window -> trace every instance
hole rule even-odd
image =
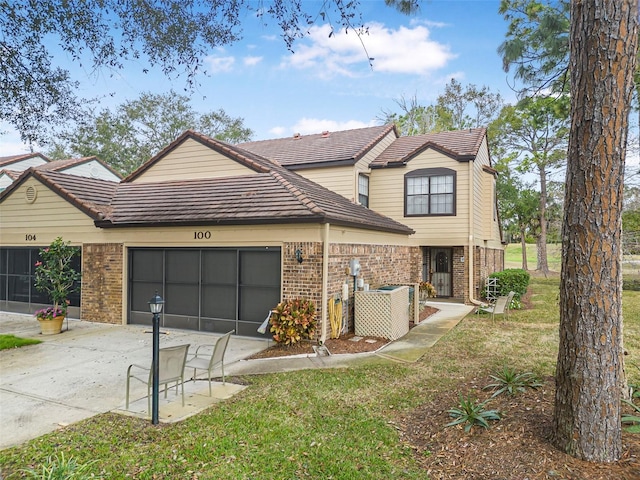
[[[360,204],[366,207],[369,207],[369,177],[363,174],[359,174],[358,181],[358,200]]]
[[[422,169],[411,172],[405,175],[405,216],[448,215],[455,215],[456,211],[455,193],[456,183],[456,171],[444,168],[434,168],[432,169]]]

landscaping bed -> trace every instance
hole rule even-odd
[[[348,333],[336,339],[327,339],[325,345],[328,351],[332,354],[347,354],[371,352],[376,350],[389,343],[388,339],[376,337],[357,337],[352,333]],[[269,358],[294,355],[315,354],[314,347],[318,345],[317,341],[302,341],[292,345],[281,345],[277,344],[270,347],[249,357],[249,359]],[[424,320],[439,310],[425,305],[420,314],[420,321]],[[410,329],[414,326],[411,322]]]

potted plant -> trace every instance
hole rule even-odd
[[[419,298],[421,302],[427,301],[428,298],[436,298],[436,290],[434,286],[430,283],[426,281],[422,281],[419,285]]]
[[[73,258],[78,252],[79,248],[70,246],[70,242],[64,242],[61,237],[57,237],[49,246],[40,250],[40,259],[35,265],[35,287],[38,291],[48,294],[54,305],[35,312],[36,317],[40,323],[42,334],[48,334],[60,333],[69,303],[68,296],[77,290],[80,273],[75,270],[72,265]]]

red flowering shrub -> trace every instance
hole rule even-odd
[[[305,299],[295,299],[293,300],[286,300],[278,304],[276,308],[272,311],[270,321],[271,324],[270,331],[273,335],[273,339],[278,343],[288,345],[294,344],[304,339],[310,339],[314,336],[317,324],[315,309],[315,305],[312,301]]]

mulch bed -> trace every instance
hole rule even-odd
[[[402,440],[414,450],[416,459],[424,468],[431,480],[486,479],[496,480],[505,479],[626,480],[640,479],[640,434],[623,433],[623,456],[620,461],[608,464],[599,464],[578,460],[556,449],[551,442],[554,395],[554,378],[545,379],[543,387],[513,396],[500,395],[489,402],[486,408],[502,412],[502,420],[492,423],[489,429],[474,427],[469,433],[465,433],[463,426],[445,427],[452,419],[446,411],[458,405],[458,392],[483,400],[489,397],[491,393],[481,389],[491,381],[488,376],[483,379],[473,379],[453,389],[441,393],[431,401],[398,418],[395,423]]]
[[[356,342],[354,333],[348,333],[336,339],[327,339],[325,345],[331,354],[362,353],[375,351],[388,343],[388,339],[376,337],[356,337],[360,339]],[[304,341],[291,345],[274,345],[248,358],[250,359],[270,358],[295,355],[308,354],[314,354],[314,346],[318,345],[317,341]],[[439,310],[426,305],[420,313],[420,321],[422,321]],[[413,328],[413,322],[410,322],[410,328]]]

